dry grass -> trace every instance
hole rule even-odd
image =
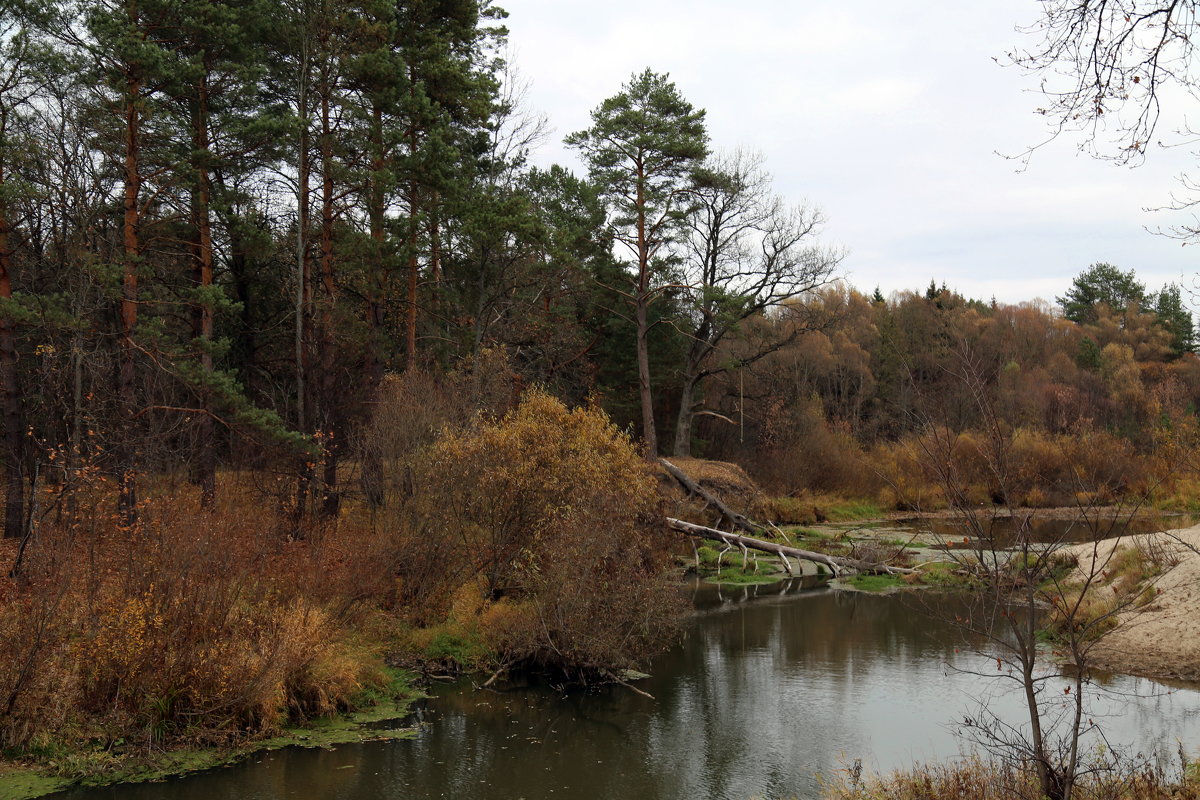
[[[726,462],[687,457],[683,458],[671,457],[670,461],[697,483],[714,494],[730,507],[752,519],[758,520],[770,517],[770,502],[752,478],[738,465]],[[701,510],[701,501],[686,498],[684,490],[672,476],[662,468],[659,477],[659,482],[665,496],[676,501],[676,508],[672,511],[673,515],[705,524],[709,523],[714,512],[710,509]]]
[[[950,763],[921,765],[884,776],[863,776],[857,765],[822,780],[822,797],[826,800],[996,800],[1041,800],[1037,777],[1033,770],[981,759],[966,759]],[[1072,795],[1073,800],[1197,800],[1200,796],[1200,784],[1192,767],[1185,763],[1174,773],[1150,764],[1115,766],[1092,773],[1081,779]]]

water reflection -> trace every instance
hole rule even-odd
[[[655,664],[655,676],[638,685],[657,697],[653,701],[621,687],[563,694],[544,687],[495,692],[442,686],[424,709],[420,732],[414,740],[348,746],[332,751],[284,751],[235,767],[166,784],[65,794],[72,798],[243,798],[269,800],[294,797],[363,800],[379,798],[684,798],[815,797],[815,773],[831,773],[845,759],[863,758],[865,766],[884,769],[957,753],[962,745],[951,725],[973,710],[994,684],[958,670],[984,666],[964,648],[958,632],[899,598],[822,590],[802,592],[799,583],[725,591],[697,588],[697,613],[681,646]],[[1137,678],[1111,677],[1110,688],[1147,697],[1114,699],[1097,707],[1113,741],[1174,751],[1177,736],[1191,749],[1200,743],[1200,695],[1190,689],[1164,694],[1164,687]],[[990,706],[1007,714],[1017,710],[1014,696],[999,695]]]

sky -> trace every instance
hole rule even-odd
[[[1081,138],[1065,135],[1035,151],[1026,168],[1010,157],[1047,138],[1046,121],[1034,113],[1041,102],[1037,77],[996,63],[1015,47],[1034,47],[1037,41],[1016,29],[1037,20],[1038,0],[858,0],[607,0],[601,4],[569,0],[498,0],[508,13],[510,56],[528,87],[527,104],[548,117],[552,132],[533,160],[542,166],[557,163],[585,172],[575,153],[562,145],[563,136],[589,126],[591,110],[644,68],[667,73],[691,103],[706,110],[711,144],[716,149],[743,148],[763,152],[779,193],[790,202],[820,207],[827,219],[820,239],[847,250],[841,273],[861,291],[923,290],[933,279],[969,297],[1011,303],[1040,299],[1053,302],[1088,265],[1104,261],[1135,272],[1153,291],[1169,281],[1194,288],[1200,268],[1200,244],[1184,247],[1179,241],[1148,232],[1188,221],[1178,212],[1156,211],[1182,192],[1179,175],[1200,165],[1188,147],[1156,148],[1138,168],[1117,166],[1080,152]]]

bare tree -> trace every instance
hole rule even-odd
[[[694,415],[703,410],[703,397],[695,397],[705,379],[750,364],[791,343],[805,327],[793,324],[771,326],[771,335],[759,341],[735,362],[714,363],[712,358],[722,340],[739,334],[747,320],[789,303],[828,283],[844,254],[814,243],[815,232],[825,220],[820,211],[802,206],[789,207],[771,189],[771,175],[765,171],[761,154],[738,151],[712,156],[694,177],[695,209],[683,221],[688,231],[681,281],[687,315],[680,325],[690,342],[683,369],[682,396],[676,423],[674,455],[689,456]]]
[[[1036,48],[1009,53],[1012,62],[1043,76],[1042,90],[1050,103],[1038,111],[1050,119],[1055,132],[1077,130],[1087,134],[1086,144],[1094,153],[1127,161],[1143,156],[1156,131],[1162,110],[1161,101],[1167,85],[1174,85],[1200,100],[1200,74],[1196,74],[1194,62],[1197,3],[1193,0],[1159,0],[1149,3],[1132,0],[1050,0],[1042,3],[1042,18],[1023,31],[1042,40]]]
[[[996,665],[979,673],[1014,684],[1023,699],[1025,715],[1021,723],[1000,717],[983,700],[977,713],[964,719],[965,734],[1006,765],[1032,769],[1037,777],[1039,799],[1070,800],[1081,777],[1114,765],[1100,756],[1087,754],[1088,735],[1103,735],[1087,708],[1096,690],[1091,679],[1094,650],[1144,602],[1151,590],[1144,581],[1122,577],[1122,526],[1139,508],[1137,501],[1107,514],[1089,503],[1080,503],[1064,533],[1037,537],[1028,512],[1008,504],[980,506],[969,493],[969,484],[982,472],[998,497],[1011,498],[1019,467],[1012,451],[1015,433],[992,409],[978,362],[960,351],[957,375],[978,403],[983,420],[981,437],[967,437],[929,423],[921,440],[921,467],[940,486],[967,535],[962,547],[946,551],[970,584],[966,608],[951,617]],[[1082,476],[1075,475],[1076,490],[1085,488]]]
[[[1122,163],[1140,163],[1153,143],[1162,146],[1194,142],[1196,131],[1184,122],[1172,142],[1158,139],[1165,101],[1188,104],[1200,101],[1200,70],[1197,66],[1198,0],[1043,0],[1040,20],[1020,30],[1039,41],[1033,48],[1010,51],[1007,61],[1041,77],[1041,91],[1048,103],[1037,111],[1049,120],[1049,138],[1025,151],[1024,159],[1042,145],[1064,133],[1081,134],[1080,149],[1094,156]],[[1186,175],[1181,178],[1183,194],[1172,196],[1170,210],[1192,209],[1200,200],[1200,183]],[[1200,220],[1164,231],[1170,236],[1190,240],[1200,236]]]

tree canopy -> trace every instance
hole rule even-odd
[[[708,135],[704,124],[705,112],[692,107],[668,76],[647,69],[631,78],[617,94],[605,100],[592,113],[592,127],[567,136],[567,144],[580,150],[592,178],[608,202],[612,237],[633,257],[632,286],[620,291],[632,308],[637,331],[636,347],[643,436],[650,458],[658,453],[651,384],[648,341],[651,304],[660,298],[670,281],[665,270],[671,262],[669,249],[693,203],[690,175],[708,153]]]
[[[1123,313],[1133,305],[1142,306],[1146,304],[1147,298],[1145,285],[1137,280],[1134,270],[1123,271],[1109,263],[1096,263],[1074,278],[1071,286],[1063,296],[1055,298],[1062,309],[1064,317],[1076,323],[1091,323],[1097,320],[1097,305],[1103,304],[1113,311]]]

